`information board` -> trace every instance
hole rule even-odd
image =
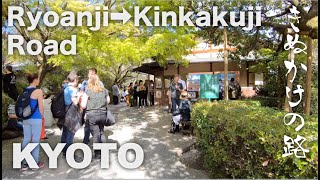
[[[200,77],[200,98],[215,99],[219,98],[219,77],[218,75],[206,74],[201,74]]]
[[[199,91],[200,87],[200,75],[202,74],[190,74],[192,75],[188,75],[187,82],[187,91]]]
[[[228,81],[232,80],[230,79],[233,78],[237,79],[236,74],[237,73],[228,73]],[[224,78],[225,80],[224,75],[225,77],[224,73],[219,73],[215,74],[219,77],[217,78],[220,79],[224,82]]]

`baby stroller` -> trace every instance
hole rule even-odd
[[[172,112],[171,127],[169,133],[173,133],[174,134],[175,132],[179,132],[179,124],[181,120],[181,114],[179,110],[175,110],[177,111]]]
[[[169,133],[173,133],[174,134],[176,132],[180,132],[180,128],[179,126],[180,122],[182,125],[182,129],[185,130],[189,130],[190,128],[190,110],[188,109],[184,109],[180,110],[177,110],[172,113],[172,118],[171,127]]]

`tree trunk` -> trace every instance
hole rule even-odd
[[[312,68],[312,51],[313,49],[312,44],[312,40],[309,36],[307,44],[307,68],[306,85],[306,92],[305,103],[305,107],[304,111],[306,115],[310,115],[311,99],[311,86]]]
[[[291,70],[288,75],[287,78],[287,87],[290,88],[290,92],[288,93],[288,97],[286,94],[285,98],[284,111],[288,112],[292,112],[292,109],[289,104],[289,101],[293,100],[292,99],[293,83],[289,81],[293,78],[294,74],[294,72],[295,71]],[[289,61],[291,61],[291,59],[294,59],[294,53],[292,49],[290,51],[289,49],[288,60]]]
[[[39,66],[38,74],[40,82],[39,86],[41,87],[42,84],[45,77],[47,73],[47,64],[43,64]]]
[[[281,81],[282,83],[281,78],[282,73],[281,72],[281,68],[279,64],[278,66],[278,78],[277,76],[278,85],[280,85],[282,84]],[[281,98],[282,100],[281,95],[281,91],[279,91],[278,90],[277,95],[278,108],[281,109]]]
[[[224,27],[224,87],[225,85],[224,90],[224,99],[226,100],[230,99],[228,97],[228,59],[227,42],[227,27]]]
[[[149,106],[150,104],[150,74],[148,74],[148,85],[147,83],[148,87],[147,95],[147,99],[149,102]]]

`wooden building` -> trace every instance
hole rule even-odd
[[[192,79],[193,75],[206,74],[224,74],[223,46],[213,46],[204,42],[200,42],[196,48],[192,50],[192,53],[185,57],[188,60],[189,64],[187,67],[176,65],[173,60],[169,60],[166,67],[162,67],[156,62],[151,62],[142,64],[141,66],[134,69],[134,71],[148,74],[153,75],[155,84],[155,103],[161,105],[165,105],[168,103],[168,99],[166,95],[167,90],[175,74],[179,74],[183,80],[187,83],[187,91],[199,91],[199,86],[195,80],[195,83]],[[249,67],[258,61],[253,56],[249,56],[241,60],[243,61],[229,61],[228,64],[229,81],[230,77],[234,77],[239,83],[241,87],[241,95],[245,97],[250,97],[255,95],[255,86],[263,84],[263,73],[254,73],[250,72]],[[229,47],[228,50],[231,51],[235,49]]]

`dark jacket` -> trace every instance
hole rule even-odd
[[[176,84],[174,83],[172,83],[169,88],[169,89],[171,92],[171,98],[181,99],[180,98],[180,96],[181,92],[176,88]],[[180,83],[178,83],[178,85],[179,89],[183,89],[183,85]]]
[[[16,76],[12,71],[11,73],[5,74],[2,75],[3,85],[3,89],[4,93],[8,94],[9,96],[10,97],[16,101],[18,97],[18,94],[16,86]]]

